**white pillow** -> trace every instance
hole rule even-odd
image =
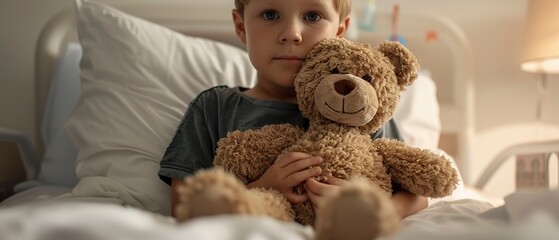
[[[205,39],[185,36],[163,27],[124,13],[109,6],[84,0],[76,0],[78,34],[83,50],[81,65],[82,94],[65,127],[78,150],[76,174],[81,179],[72,194],[78,197],[100,197],[119,198],[125,204],[165,214],[170,214],[171,193],[169,187],[158,178],[159,163],[190,101],[201,91],[215,85],[252,86],[256,75],[245,51],[235,47]]]
[[[398,125],[398,128],[403,137],[405,142],[409,145],[425,149],[438,150],[439,141],[439,137],[441,133],[440,109],[436,93],[436,85],[428,70],[422,69],[419,73],[418,77],[414,83],[405,90],[407,91],[402,92],[399,104],[395,112],[393,117]]]

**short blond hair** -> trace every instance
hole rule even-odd
[[[340,16],[341,21],[345,19],[349,14],[351,10],[351,0],[333,0],[334,2],[334,6],[338,12]],[[235,5],[236,9],[240,12],[241,16],[243,16],[245,6],[248,5],[248,4],[250,0],[235,0]]]

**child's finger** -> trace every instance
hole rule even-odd
[[[309,201],[312,203],[314,209],[316,210],[320,204],[320,202],[322,198],[320,195],[318,195],[315,193],[310,189],[309,188],[308,184],[306,184],[304,185],[308,196]]]
[[[284,184],[290,188],[292,188],[300,184],[309,178],[315,177],[320,175],[322,171],[320,167],[310,167],[308,168],[294,173],[287,176],[284,180]]]
[[[331,184],[332,185],[341,186],[347,183],[349,181],[342,179],[331,176],[330,176],[328,177],[327,178],[327,183]]]
[[[308,178],[305,182],[305,187],[307,190],[308,191],[315,195],[322,195],[322,188],[319,182],[313,178]]]
[[[290,203],[301,203],[307,201],[309,198],[307,194],[297,194],[292,192],[290,193],[285,193],[284,195]]]
[[[329,192],[334,191],[336,191],[339,187],[340,186],[329,183],[324,183],[320,182],[313,178],[310,178],[305,181],[305,185],[306,185],[309,191],[318,196],[322,196]]]
[[[277,167],[283,168],[293,163],[302,159],[310,158],[313,156],[311,155],[306,153],[300,152],[288,152],[278,157],[277,161],[273,164],[276,165],[277,165]]]
[[[303,170],[311,168],[318,165],[322,162],[322,158],[318,157],[314,157],[313,156],[306,158],[295,161],[288,165],[284,167],[284,174],[285,172],[287,177],[288,176],[297,172],[299,172]]]

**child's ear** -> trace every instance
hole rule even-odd
[[[242,15],[237,9],[233,9],[232,11],[232,15],[233,21],[235,27],[235,31],[237,35],[242,43],[246,44],[246,33],[243,16]]]
[[[345,20],[340,21],[340,26],[339,24],[338,30],[336,36],[339,37],[343,37],[347,31],[348,28],[350,23],[350,18],[349,16],[344,19]]]

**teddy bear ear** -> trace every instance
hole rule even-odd
[[[413,54],[403,45],[396,41],[385,41],[378,46],[377,50],[384,54],[390,61],[394,68],[395,74],[397,78],[398,84],[402,89],[407,86],[411,85],[417,77],[419,68],[419,64],[417,60]]]

